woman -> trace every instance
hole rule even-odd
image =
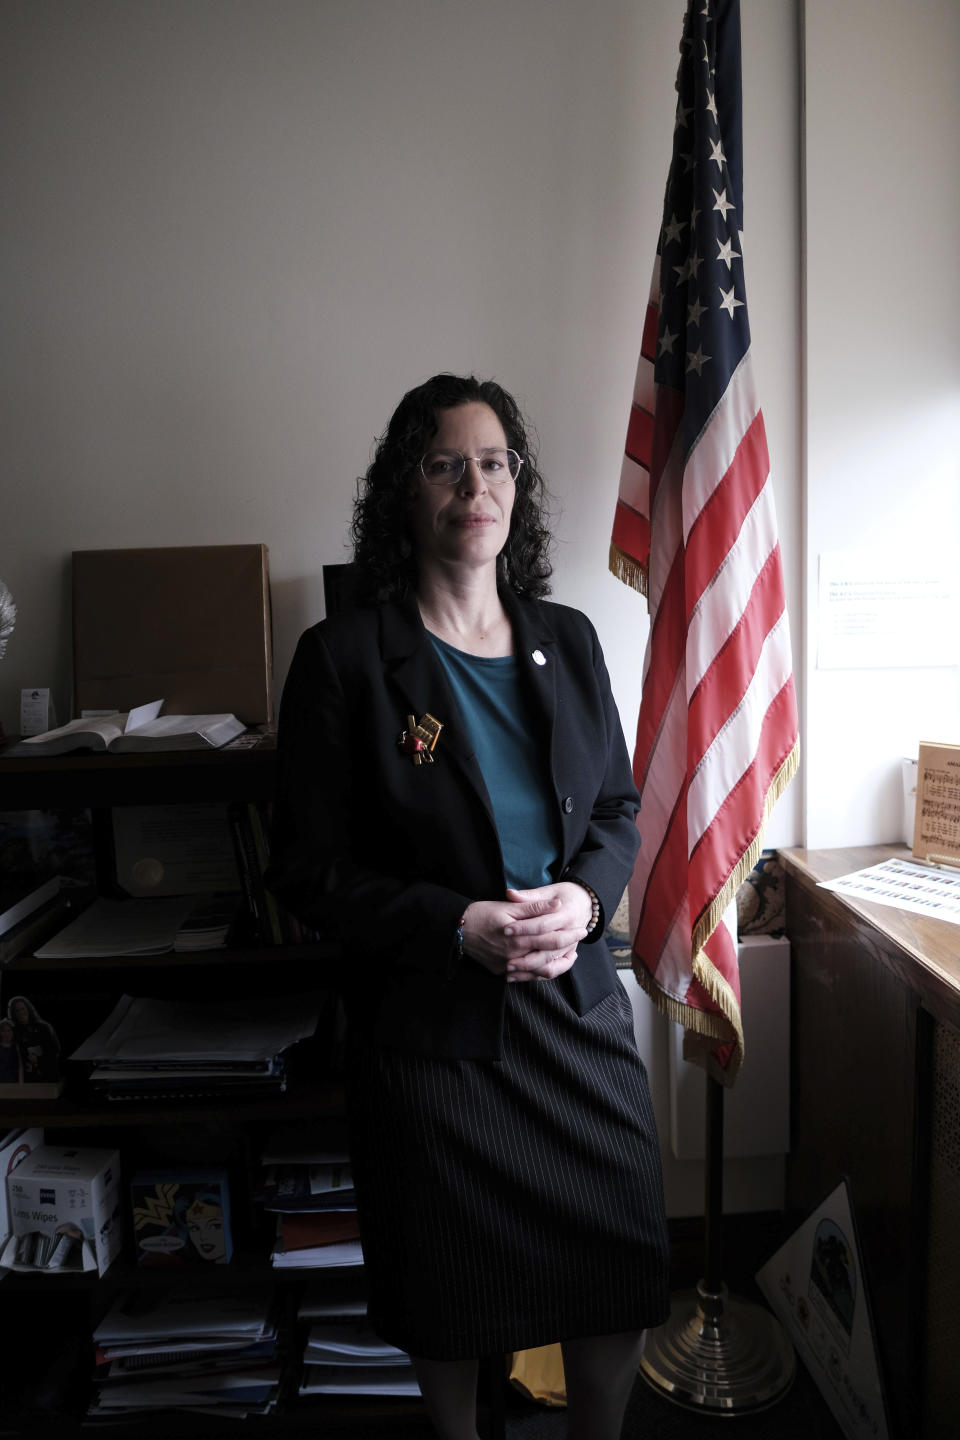
[[[52,1026],[41,1018],[32,1002],[23,996],[15,996],[9,1001],[6,1017],[13,1023],[23,1068],[23,1078],[26,1083],[49,1082],[58,1080],[59,1074],[59,1040]]]
[[[637,796],[599,644],[584,615],[542,601],[550,572],[541,481],[517,405],[497,384],[440,374],[403,397],[358,493],[353,526],[356,568],[369,603],[316,625],[302,637],[283,693],[272,888],[306,923],[341,939],[348,1028],[347,1093],[371,1322],[384,1338],[411,1353],[432,1423],[446,1440],[475,1440],[477,1357],[561,1341],[564,1353],[570,1437],[617,1440],[646,1328],[667,1315],[666,1241],[658,1150],[645,1073],[635,1049],[630,1006],[602,940],[605,918],[619,901],[635,859]]]
[[[177,1224],[200,1260],[215,1264],[226,1264],[230,1258],[227,1247],[227,1236],[224,1218],[222,1196],[217,1188],[196,1191],[184,1186],[186,1193],[175,1203],[174,1212]]]
[[[0,1084],[19,1084],[23,1082],[23,1067],[19,1049],[16,1042],[15,1027],[10,1019],[0,1017]]]

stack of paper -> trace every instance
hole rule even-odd
[[[100,1420],[149,1411],[192,1410],[237,1418],[267,1413],[275,1407],[280,1379],[277,1330],[272,1292],[211,1296],[206,1288],[184,1284],[163,1293],[153,1289],[130,1292],[117,1301],[93,1334],[96,1345],[95,1397],[87,1415]]]
[[[300,1395],[326,1393],[401,1396],[418,1396],[420,1392],[410,1358],[405,1352],[381,1340],[369,1329],[357,1324],[322,1323],[311,1326],[304,1354],[304,1367],[300,1387]]]
[[[188,953],[201,952],[224,947],[239,910],[239,904],[236,896],[226,895],[210,895],[200,899],[181,923],[174,937],[173,950],[178,953]]]
[[[306,1287],[298,1308],[298,1321],[308,1326],[308,1336],[304,1352],[300,1388],[300,1395],[327,1393],[399,1396],[416,1396],[420,1394],[409,1356],[373,1335],[366,1322],[366,1294],[363,1270],[359,1267],[318,1270]]]
[[[298,1310],[298,1321],[309,1328],[299,1392],[303,1395],[322,1393],[416,1396],[420,1394],[408,1355],[376,1337],[366,1324],[367,1300],[352,1173],[347,1145],[335,1143],[330,1126],[291,1125],[267,1139],[262,1156],[266,1168],[256,1198],[276,1217],[277,1238],[272,1257],[273,1266],[311,1271]]]
[[[238,908],[238,898],[190,894],[121,900],[99,897],[35,953],[41,958],[84,959],[120,956],[151,956],[174,951],[216,948],[222,946]]]
[[[310,996],[263,998],[251,1003],[232,1000],[193,1004],[124,996],[104,1023],[69,1058],[88,1065],[92,1087],[110,1100],[224,1098],[232,1094],[278,1093],[286,1087],[284,1051],[314,1033],[323,1002]]]
[[[276,1242],[272,1256],[272,1264],[278,1268],[330,1268],[362,1264],[362,1254],[356,1213],[332,1213],[314,1212],[278,1216]]]

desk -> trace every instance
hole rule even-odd
[[[905,846],[876,846],[833,850],[780,850],[786,875],[787,923],[792,959],[792,1145],[787,1167],[787,1207],[798,1224],[846,1175],[850,1182],[895,1435],[955,1440],[960,1424],[960,1237],[960,926],[822,890],[817,884],[891,858],[910,858]]]

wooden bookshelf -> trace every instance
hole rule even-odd
[[[56,1100],[30,1100],[27,1085],[21,1098],[0,1100],[0,1130],[40,1125],[50,1144],[117,1146],[121,1156],[125,1196],[130,1171],[157,1154],[176,1156],[180,1143],[185,1165],[219,1155],[230,1172],[236,1264],[210,1268],[209,1284],[228,1287],[252,1279],[274,1283],[286,1311],[288,1370],[277,1412],[242,1422],[252,1436],[377,1434],[383,1426],[424,1430],[423,1407],[418,1400],[363,1397],[299,1397],[297,1298],[304,1282],[323,1272],[273,1269],[269,1258],[271,1217],[254,1204],[248,1182],[258,1172],[261,1144],[272,1132],[292,1122],[343,1135],[344,1097],[335,1062],[322,1037],[291,1050],[286,1090],[273,1095],[238,1094],[218,1100],[112,1102],[91,1092],[82,1074],[63,1063],[66,1087]],[[113,851],[109,843],[113,807],[270,800],[273,794],[276,754],[272,735],[249,747],[226,747],[220,751],[146,754],[79,753],[56,757],[0,758],[0,811],[89,809],[99,885],[103,889]],[[0,971],[4,998],[20,992],[90,1009],[89,1034],[123,993],[196,997],[328,993],[336,1016],[334,950],[325,944],[242,945],[201,952],[73,960],[19,956]],[[91,1329],[126,1283],[157,1283],[134,1267],[128,1228],[123,1254],[102,1277],[13,1275],[3,1289],[18,1318],[12,1347],[5,1350],[5,1372],[17,1381],[5,1393],[0,1435],[68,1440],[103,1430],[84,1419],[90,1389]],[[171,1416],[145,1414],[116,1421],[108,1428],[117,1439],[170,1435]],[[238,1421],[179,1413],[174,1420],[178,1434],[208,1437],[237,1430]]]

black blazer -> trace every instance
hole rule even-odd
[[[503,898],[506,881],[496,828],[483,778],[438,657],[414,603],[349,611],[307,629],[300,641],[283,691],[278,732],[278,781],[269,883],[276,896],[307,924],[341,943],[343,982],[351,1023],[371,1027],[378,1042],[447,1058],[498,1058],[505,981],[455,950],[458,920],[471,900]],[[635,823],[639,802],[597,635],[585,616],[563,605],[519,600],[505,591],[522,680],[546,758],[557,810],[561,848],[554,879],[579,878],[594,889],[607,916],[620,901],[640,843]],[[602,936],[602,922],[582,944],[564,991],[579,1014],[585,1013],[619,982]],[[410,713],[418,720],[427,711],[444,724],[431,763],[417,766],[398,744]]]

